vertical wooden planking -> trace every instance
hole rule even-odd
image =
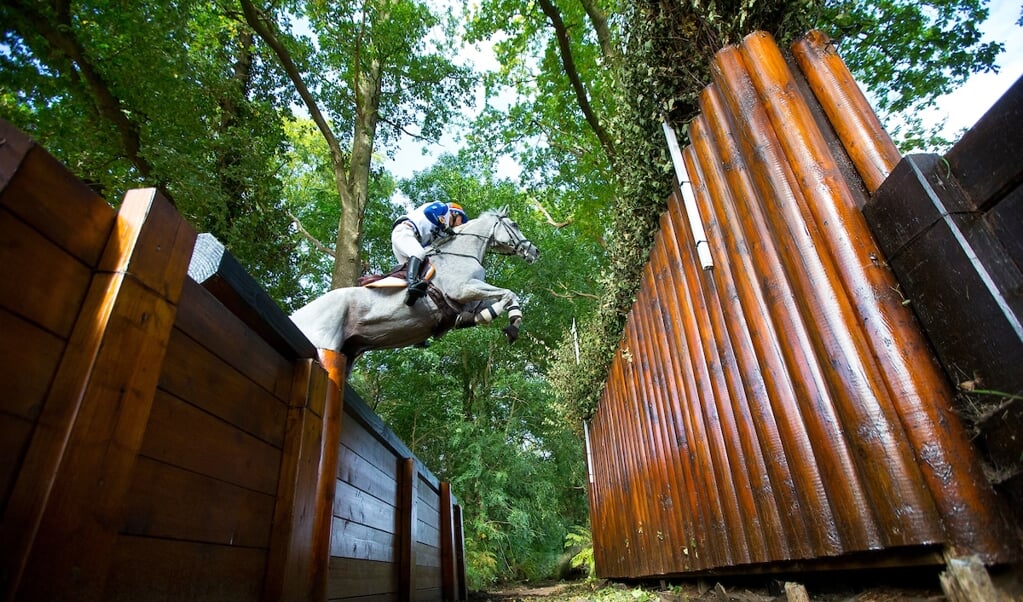
[[[466,600],[468,597],[465,569],[464,536],[464,526],[461,505],[455,504],[453,509],[454,544],[456,576],[455,600]]]
[[[693,461],[694,450],[684,426],[686,422],[680,414],[685,400],[685,382],[692,378],[684,371],[677,357],[677,291],[673,288],[665,243],[662,236],[662,243],[655,248],[650,261],[656,267],[654,282],[659,298],[666,301],[659,304],[658,321],[655,327],[659,332],[658,340],[662,347],[662,355],[666,376],[665,404],[672,441],[675,474],[680,486],[681,509],[683,513],[683,530],[680,544],[684,568],[688,569],[702,565],[698,555],[698,541],[704,541],[707,530],[700,492],[698,468]],[[670,230],[670,223],[665,213],[661,218],[662,231]]]
[[[902,157],[871,107],[831,41],[821,31],[811,31],[791,46],[794,56],[817,98],[870,193],[875,193]]]
[[[313,529],[314,538],[313,547],[313,564],[318,570],[314,577],[318,587],[323,587],[326,594],[329,577],[330,543],[340,450],[341,422],[343,418],[344,392],[347,375],[347,357],[333,350],[319,349],[318,353],[320,364],[325,371],[328,381],[326,390],[322,420],[323,427],[321,440],[320,463],[316,491],[316,523]]]
[[[730,374],[730,378],[739,382],[733,383],[732,395],[736,413],[749,432],[743,438],[751,464],[750,476],[760,507],[761,526],[767,540],[767,553],[772,558],[791,558],[800,554],[796,551],[807,545],[809,538],[801,521],[787,520],[788,510],[800,508],[799,495],[786,455],[749,329],[748,323],[751,318],[745,314],[736,282],[734,258],[749,254],[741,243],[735,248],[725,247],[730,239],[723,232],[730,219],[723,206],[732,204],[731,192],[725,179],[723,165],[736,166],[725,148],[718,148],[715,157],[708,125],[701,115],[690,124],[691,149],[685,156],[690,171],[699,173],[709,191],[709,197],[697,196],[697,203],[710,240],[716,241],[710,247],[715,266],[713,274],[720,304],[720,324],[715,324],[715,339],[730,352],[733,370],[739,374]]]
[[[890,490],[895,504],[885,522],[902,533],[917,538],[935,522],[930,492],[918,490],[927,483],[944,515],[972,516],[976,522],[952,526],[954,540],[996,560],[1006,554],[1005,539],[980,536],[999,523],[994,513],[997,507],[980,469],[951,410],[952,394],[908,307],[904,306],[893,274],[879,259],[882,255],[852,195],[803,101],[798,95],[778,94],[768,108],[789,161],[797,165],[817,165],[817,169],[801,170],[798,184],[821,235],[818,246],[826,249],[835,257],[833,271],[839,275],[844,296],[852,302],[836,325],[850,328],[850,338],[863,339],[855,357],[879,362],[869,374],[868,383],[886,387],[879,395],[879,407],[864,407],[871,399],[860,397],[854,410],[862,410],[861,424],[888,424],[892,432],[877,451],[887,456],[887,462],[870,464],[889,467],[895,475],[878,474],[882,482],[877,496]],[[750,35],[744,43],[747,53],[759,58],[756,82],[760,88],[793,88],[792,78],[779,51],[767,34]],[[945,443],[937,453],[932,447],[936,437]],[[947,472],[956,472],[955,486],[949,486]],[[908,502],[921,513],[915,514],[902,510]],[[949,424],[946,431],[935,434],[934,425]],[[809,41],[803,45],[804,57],[809,51]]]
[[[440,482],[440,527],[442,595],[445,600],[452,600],[456,598],[456,585],[457,581],[455,565],[457,561],[455,556],[454,502],[449,481]]]
[[[689,349],[693,339],[685,327],[683,308],[685,288],[679,276],[673,225],[669,213],[662,216],[665,266],[664,278],[658,280],[663,299],[669,300],[662,306],[666,311],[662,319],[673,354],[676,392],[670,400],[677,431],[681,438],[680,445],[683,471],[689,471],[685,476],[691,493],[690,503],[696,514],[696,520],[683,552],[696,569],[713,565],[725,556],[725,551],[716,546],[713,533],[720,530],[722,511],[702,423],[699,417],[701,400]]]
[[[644,281],[648,284],[651,297],[646,302],[640,325],[648,344],[645,351],[653,378],[652,386],[649,392],[657,418],[655,435],[658,439],[659,451],[658,466],[662,483],[662,498],[660,502],[667,514],[667,520],[657,526],[657,536],[667,549],[665,560],[669,563],[668,572],[680,566],[688,566],[688,557],[685,553],[686,541],[692,530],[691,514],[685,504],[685,484],[680,481],[679,457],[670,405],[667,400],[674,376],[670,371],[670,362],[664,335],[657,327],[661,320],[662,311],[655,273],[659,268],[651,255],[651,262],[644,269]],[[660,249],[663,245],[659,234],[655,238],[654,249]]]
[[[418,492],[419,472],[414,458],[409,457],[397,459],[397,469],[399,480],[398,530],[396,534],[399,572],[399,599],[405,602],[413,602],[416,598],[416,570],[417,566],[416,543],[418,516]]]
[[[688,283],[700,305],[699,316],[703,354],[707,358],[720,428],[725,446],[731,484],[737,502],[740,523],[734,525],[733,529],[741,528],[745,539],[740,541],[739,557],[744,562],[752,562],[756,556],[764,557],[765,536],[761,523],[762,517],[754,494],[761,488],[749,485],[760,482],[763,475],[755,460],[757,446],[755,432],[748,428],[749,422],[744,411],[735,408],[746,406],[739,374],[735,371],[735,362],[722,324],[721,309],[714,281],[714,270],[702,270],[699,258],[695,252],[695,243],[686,209],[678,195],[673,195],[669,200],[669,210],[683,218],[677,221],[685,239],[691,243],[683,247],[683,258],[686,262]],[[697,206],[709,203],[710,191],[699,166],[694,160],[694,151],[690,146],[682,155],[687,165]],[[744,420],[736,420],[737,412]]]
[[[812,326],[828,316],[815,314],[836,300],[833,290],[824,288],[814,293],[825,299],[801,297],[796,285],[808,276],[804,270],[813,270],[813,277],[823,284],[829,282],[818,263],[814,262],[811,234],[781,220],[782,210],[793,216],[798,201],[786,183],[792,179],[790,167],[782,160],[777,139],[738,48],[729,48],[716,55],[714,78],[721,83],[729,110],[745,134],[742,141],[761,203],[747,203],[754,220],[753,227],[763,241],[770,244],[767,252],[754,255],[764,265],[760,273],[771,275],[766,279],[775,289],[770,309],[779,331],[789,370],[803,410],[802,417],[810,431],[816,456],[820,461],[828,498],[835,522],[830,528],[836,529],[835,552],[845,549],[872,549],[883,545],[883,535],[872,512],[867,485],[847,444],[840,411],[848,392],[835,387],[828,377],[832,374],[831,360],[818,354],[815,336],[823,333]],[[807,265],[800,265],[801,260],[812,261]],[[808,309],[806,303],[816,303]]]
[[[831,509],[814,446],[813,437],[803,416],[799,401],[800,395],[786,358],[785,342],[780,339],[782,325],[775,324],[770,308],[783,293],[777,275],[770,236],[761,225],[763,220],[753,209],[759,192],[754,188],[750,170],[732,134],[732,124],[719,86],[713,85],[705,89],[701,97],[702,114],[710,122],[714,148],[697,144],[696,149],[704,166],[713,166],[715,150],[728,158],[727,183],[732,194],[718,200],[725,246],[734,262],[733,281],[737,285],[738,298],[747,319],[746,324],[759,369],[753,372],[763,378],[764,394],[775,422],[781,447],[792,470],[787,473],[795,490],[795,497],[785,495],[783,510],[790,515],[808,516],[809,520],[790,525],[795,532],[791,540],[796,546],[797,555],[805,557],[814,555],[814,550],[835,554],[840,552]],[[760,274],[759,280],[750,279],[746,274]]]
[[[771,99],[763,104],[776,136],[779,150],[772,160],[794,166],[793,178],[769,177],[770,185],[777,192],[773,198],[792,201],[776,204],[768,213],[777,236],[796,243],[782,255],[803,310],[814,317],[815,328],[813,344],[823,363],[829,360],[832,368],[824,373],[834,393],[837,415],[846,434],[845,444],[851,449],[870,501],[860,512],[874,512],[879,522],[890,527],[878,533],[886,546],[906,545],[907,541],[940,541],[933,500],[925,488],[880,369],[860,323],[871,329],[880,329],[876,337],[890,341],[897,337],[889,321],[906,322],[910,310],[893,301],[895,281],[887,270],[873,264],[869,257],[880,254],[859,211],[849,200],[852,196],[796,87],[783,56],[766,33],[748,35],[741,48],[757,92]],[[900,312],[882,316],[876,308],[886,303]]]
[[[655,494],[650,500],[659,514],[658,522],[650,526],[651,542],[661,563],[658,567],[660,573],[668,573],[681,563],[680,551],[682,547],[674,545],[670,527],[677,521],[674,500],[677,494],[677,489],[669,475],[668,464],[671,455],[662,426],[670,419],[661,406],[660,392],[665,388],[665,380],[661,370],[663,360],[657,352],[654,339],[656,335],[648,324],[654,319],[650,315],[657,310],[657,295],[651,275],[651,267],[649,263],[644,269],[640,294],[637,298],[638,311],[634,316],[641,345],[638,358],[646,376],[642,381],[644,399],[645,421],[653,455],[649,465],[651,474],[649,480]]]
[[[712,394],[707,410],[708,422],[713,428],[712,432],[720,455],[717,463],[723,468],[719,480],[724,486],[723,494],[730,500],[729,514],[730,518],[729,537],[733,547],[733,564],[749,563],[751,547],[755,552],[763,549],[763,543],[756,523],[758,519],[750,486],[739,481],[749,473],[731,407],[730,395],[724,372],[724,360],[721,356],[721,349],[713,337],[711,322],[716,299],[707,295],[704,286],[712,271],[703,271],[695,250],[696,243],[685,207],[678,195],[672,195],[669,199],[669,215],[673,217],[687,287],[694,302],[693,313],[699,334],[697,350],[704,360],[706,382]],[[694,169],[690,176],[694,193],[697,199],[707,196],[707,190],[698,170]],[[692,155],[691,149],[687,149],[683,155]]]
[[[678,287],[677,296],[682,329],[685,333],[688,377],[693,383],[693,393],[689,410],[693,427],[698,434],[696,440],[703,457],[698,469],[703,474],[707,489],[706,495],[712,498],[712,518],[707,535],[708,542],[713,542],[718,555],[712,562],[728,564],[745,563],[745,535],[742,530],[736,494],[728,465],[728,453],[722,436],[715,397],[716,393],[701,341],[705,333],[701,332],[700,317],[704,310],[703,302],[689,284],[687,258],[683,249],[689,242],[680,223],[686,217],[675,212],[679,208],[675,207],[665,214],[668,227],[665,233],[672,271]],[[734,532],[735,538],[726,535]]]
[[[59,466],[49,495],[38,496],[33,481],[39,473],[23,471],[12,498],[28,492],[40,504],[18,544],[24,563],[20,589],[16,572],[10,588],[26,599],[73,598],[92,601],[101,598],[119,522],[119,513],[146,425],[191,250],[196,234],[163,198],[152,190],[138,190],[127,193],[74,330],[48,399],[75,401],[70,420],[53,420],[44,407],[43,424],[64,424],[61,435],[39,428],[24,463],[32,467],[50,455],[53,435],[62,442]]]

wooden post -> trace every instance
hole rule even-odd
[[[453,508],[454,543],[455,557],[456,581],[456,594],[455,598],[458,600],[465,600],[468,598],[465,568],[464,539],[464,534],[462,512],[460,505],[456,504]]]
[[[119,524],[119,514],[149,415],[196,233],[154,189],[131,191],[127,194],[72,333],[9,502],[8,512],[37,503],[17,541],[19,563],[10,579],[8,591],[23,599],[101,600]]]
[[[265,583],[266,599],[326,600],[327,562],[329,554],[329,519],[324,530],[323,512],[330,513],[332,499],[324,510],[325,501],[320,498],[323,441],[325,437],[324,413],[330,390],[334,388],[324,371],[311,359],[296,360],[291,405],[288,414],[277,501],[274,516],[274,529],[271,534],[270,555]]]
[[[457,598],[456,587],[455,549],[453,515],[454,500],[451,491],[450,482],[444,481],[440,483],[440,528],[442,596],[444,600],[453,600]]]
[[[418,491],[419,474],[414,458],[403,458],[398,461],[399,475],[399,510],[397,541],[399,576],[399,601],[410,602],[416,599],[416,574],[417,560],[416,555]]]
[[[346,356],[328,349],[319,349],[320,364],[326,372],[329,383],[323,417],[323,432],[321,443],[319,479],[317,485],[317,509],[313,555],[319,572],[316,581],[321,582],[325,593],[329,574],[330,550],[335,493],[338,477],[341,425],[343,410],[347,362]]]

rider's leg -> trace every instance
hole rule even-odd
[[[407,259],[407,288],[405,303],[410,306],[414,305],[418,299],[425,295],[428,281],[423,279],[420,274],[424,261],[425,252],[419,242],[411,223],[406,221],[398,224],[393,228],[391,237],[393,253],[400,263]]]
[[[424,260],[414,255],[409,257],[407,268],[407,288],[405,302],[407,306],[412,306],[421,298],[425,295],[429,282],[421,277],[421,272]]]

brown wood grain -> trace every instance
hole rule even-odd
[[[112,551],[111,565],[117,567],[107,583],[102,600],[112,602],[145,600],[159,602],[178,602],[184,600],[221,600],[227,602],[247,602],[260,599],[262,578],[267,559],[266,549],[218,545],[124,535],[119,537]]]
[[[177,397],[187,401],[203,411],[217,417],[232,427],[258,438],[277,448],[283,445],[285,417],[287,412],[287,401],[276,397],[222,360],[182,331],[175,329],[171,336],[169,347],[160,381],[160,388]],[[247,402],[238,403],[242,398]]]
[[[790,541],[805,535],[797,535],[793,521],[783,519],[780,507],[790,507],[796,498],[794,489],[766,392],[749,333],[745,326],[747,321],[739,296],[733,273],[732,256],[739,251],[728,251],[723,243],[710,246],[714,262],[713,276],[719,307],[714,326],[714,339],[726,352],[724,369],[729,382],[729,395],[738,419],[737,429],[744,430],[740,444],[749,465],[748,474],[757,505],[756,516],[764,541],[763,558],[791,558]],[[718,241],[726,241],[722,225],[726,219],[716,199],[731,198],[722,163],[705,159],[711,146],[709,126],[702,117],[690,123],[691,146],[685,156],[687,168],[699,172],[710,194],[696,197],[708,237]]]
[[[328,590],[328,600],[339,600],[355,598],[362,600],[369,596],[388,595],[397,600],[397,575],[396,566],[392,563],[341,557],[332,557],[330,561],[330,580]]]
[[[0,411],[34,422],[40,415],[45,398],[64,350],[66,341],[47,331],[5,310],[0,308],[0,362],[0,391],[4,391],[0,403]]]
[[[338,481],[336,488],[333,507],[335,516],[340,519],[368,526],[379,530],[392,532],[397,528],[395,504],[382,501],[377,498],[345,481]]]
[[[445,481],[440,484],[440,532],[441,584],[443,596],[450,601],[456,599],[457,593],[455,564],[457,560],[455,550],[455,536],[453,510],[453,503],[450,483]]]
[[[418,521],[418,487],[420,481],[415,458],[400,458],[396,462],[400,478],[398,513],[398,528],[395,534],[395,551],[398,555],[396,561],[399,567],[399,597],[404,601],[414,601],[417,587],[416,574],[417,559],[416,552],[416,529]]]
[[[360,490],[365,492],[386,503],[396,506],[398,502],[398,489],[397,476],[394,472],[386,473],[376,466],[366,461],[363,457],[350,449],[348,445],[358,445],[358,443],[349,439],[344,435],[349,432],[345,426],[348,421],[342,424],[342,444],[340,449],[338,469],[338,480],[348,483]],[[362,442],[363,450],[366,444]]]
[[[239,319],[228,311],[216,298],[189,278],[184,285],[176,327],[224,363],[227,369],[243,374],[278,399],[288,399],[292,384],[292,363],[284,358]]]
[[[324,427],[322,416],[316,414],[311,408],[322,407],[330,382],[326,374],[314,359],[296,359],[295,364],[295,379],[289,405],[287,426],[278,487],[270,554],[265,589],[267,598],[326,600],[330,523],[322,517],[329,517],[332,499],[321,499],[318,493],[322,472]]]
[[[831,41],[821,31],[812,31],[792,45],[792,52],[802,71],[852,160],[870,193],[876,191],[901,158],[899,151],[882,125]]]
[[[366,462],[374,466],[386,474],[395,474],[394,462],[397,457],[391,448],[383,443],[374,432],[370,431],[359,420],[351,419],[350,404],[346,404],[345,413],[341,427],[341,440],[343,444],[358,455]]]
[[[180,217],[162,212],[169,203],[156,195],[129,194],[118,216],[118,224],[104,254],[106,265],[120,267],[120,271],[96,274],[41,419],[48,428],[38,428],[26,458],[25,480],[19,479],[5,515],[4,540],[8,542],[7,520],[19,519],[17,544],[8,547],[26,568],[9,574],[22,574],[20,594],[28,598],[74,597],[85,601],[102,597],[119,512],[149,415],[158,374],[176,310],[174,305],[195,233]],[[141,218],[153,210],[165,219],[147,221]]]
[[[115,212],[110,205],[74,176],[53,157],[6,121],[0,120],[0,137],[6,141],[0,148],[0,206],[10,211],[45,237],[91,268],[97,264],[115,221]]]
[[[244,547],[268,548],[275,499],[271,496],[142,456],[136,464],[124,507],[121,534]]]
[[[400,535],[391,530],[381,530],[335,517],[331,526],[331,556],[336,557],[391,562],[399,566],[400,546]]]
[[[0,306],[64,338],[68,337],[84,301],[92,276],[91,269],[61,248],[51,243],[36,230],[5,210],[0,210],[0,230],[3,234],[3,243],[0,247]]]
[[[0,412],[0,500],[6,501],[10,496],[21,465],[21,460],[29,444],[35,423],[23,418]]]
[[[141,453],[154,459],[224,481],[270,495],[276,494],[282,452],[271,444],[232,425],[173,395],[160,391],[156,396]]]

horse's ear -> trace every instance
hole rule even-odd
[[[507,216],[509,211],[509,206],[507,205],[503,205],[498,211],[498,213],[502,216]]]

